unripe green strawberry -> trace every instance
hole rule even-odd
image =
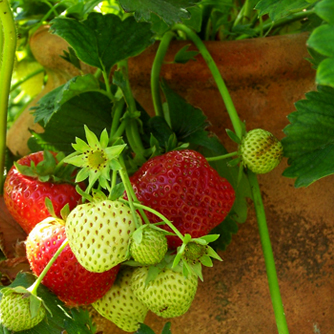
[[[118,201],[103,200],[105,201],[86,203],[78,206],[70,212],[66,220],[65,231],[71,248],[79,263],[86,269],[93,272],[104,272],[114,267],[127,259],[127,250],[131,234],[135,229],[135,222],[128,206]],[[136,219],[140,219],[139,214]]]
[[[25,295],[21,293],[17,293],[13,291],[7,290],[3,295],[0,304],[0,323],[4,326],[9,330],[16,332],[27,330],[34,327],[42,321],[46,314],[46,310],[42,304],[38,309],[37,314],[33,317],[31,316],[30,307],[30,298]]]
[[[278,165],[282,159],[283,155],[283,147],[280,141],[269,132],[262,129],[256,129],[249,131],[243,139],[240,147],[240,151],[243,165],[249,169],[253,172],[257,174],[261,174],[268,173]]]
[[[159,230],[155,229],[148,225],[143,225],[142,228],[138,229],[134,234],[131,239],[130,248],[130,253],[134,260],[139,263],[143,265],[154,265],[160,262],[164,257],[168,249],[167,240],[164,232]]]
[[[135,297],[131,288],[131,278],[134,268],[126,267],[120,271],[114,284],[108,292],[103,297],[92,304],[96,311],[104,317],[112,322],[124,331],[133,332],[137,330],[139,326],[139,323],[143,323],[149,309],[144,305]]]
[[[193,273],[189,273],[187,278],[181,273],[165,268],[152,280],[146,284],[146,280],[148,275],[149,269],[148,267],[141,267],[136,268],[132,276],[131,285],[135,296],[154,313],[164,318],[170,318],[180,316],[187,312],[195,296],[197,290],[198,280],[197,276]]]

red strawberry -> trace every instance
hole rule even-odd
[[[146,162],[130,179],[139,201],[143,204],[152,208],[161,213],[167,218],[172,221],[173,224],[183,235],[187,233],[196,238],[207,234],[216,226],[222,222],[232,207],[235,197],[235,193],[232,187],[228,181],[219,175],[217,171],[211,167],[203,155],[195,151],[186,149],[188,150],[172,151],[160,156],[155,157]],[[180,238],[172,236],[167,236],[168,242],[170,248],[175,248],[181,244]],[[147,212],[147,216],[151,222],[158,222],[162,220],[156,216]],[[167,225],[160,226],[169,231],[171,231]]]
[[[42,283],[47,287],[69,306],[88,305],[103,297],[113,284],[120,267],[116,266],[105,272],[101,273],[97,273],[89,272],[81,266],[75,257],[69,245],[67,245],[53,264],[44,278]],[[65,228],[60,222],[65,223],[59,219],[49,222],[43,221],[35,226],[28,236],[26,244],[27,257],[34,274],[38,276],[61,245],[66,237]]]
[[[36,173],[44,168],[37,168],[39,163],[45,164],[46,159],[43,160],[43,152],[37,152],[29,155],[18,160],[16,163],[22,167],[24,174],[29,174],[29,176],[23,174],[19,172],[16,166],[12,166],[8,173],[4,186],[4,201],[10,213],[28,235],[35,225],[50,215],[45,205],[45,198],[47,197],[51,200],[56,215],[60,218],[60,210],[68,203],[71,211],[80,201],[81,197],[75,189],[75,185],[67,182],[54,182],[50,176],[56,166],[55,153],[47,154],[47,157],[54,161],[44,167],[46,170],[42,176],[48,182],[42,182]],[[33,169],[28,167],[33,163]]]

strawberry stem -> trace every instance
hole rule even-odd
[[[160,87],[159,77],[164,58],[167,52],[169,45],[175,34],[169,30],[163,37],[160,43],[156,53],[154,61],[152,65],[151,76],[151,92],[153,103],[154,108],[156,116],[164,117],[161,98]]]
[[[206,160],[209,161],[214,161],[226,159],[237,155],[240,153],[236,151],[234,152],[233,152],[226,154],[218,156],[212,157],[206,157]]]
[[[272,301],[278,329],[278,332],[283,334],[288,333],[288,329],[284,311],[284,309],[280,293],[274,257],[273,253],[268,229],[267,225],[265,212],[260,189],[257,178],[257,175],[250,171],[248,173],[248,177],[252,192],[255,209],[256,213],[260,236],[267,272],[270,293]]]
[[[47,265],[43,270],[36,280],[27,290],[31,292],[33,295],[37,295],[37,291],[38,287],[49,270],[60,254],[64,249],[67,246],[68,242],[67,237],[50,260]]]
[[[184,237],[179,231],[172,223],[172,222],[167,219],[167,218],[157,211],[151,208],[141,204],[137,203],[133,203],[133,204],[136,208],[148,211],[152,213],[161,219],[164,223],[168,225],[172,230],[182,241],[182,242],[184,241]]]
[[[200,52],[203,58],[207,64],[215,80],[216,84],[225,104],[228,113],[237,136],[241,139],[243,135],[243,130],[242,123],[240,120],[232,100],[225,83],[216,64],[208,50],[203,42],[196,33],[186,26],[182,24],[177,24],[173,26],[173,30],[179,30],[185,33],[192,41],[196,46]]]
[[[124,187],[128,197],[128,202],[132,215],[135,222],[136,229],[140,228],[142,225],[137,216],[136,209],[135,209],[132,197],[132,193],[131,192],[132,186],[128,176],[126,172],[124,172],[124,168],[123,168],[119,170],[118,171],[124,185]]]
[[[7,116],[8,102],[11,82],[11,78],[14,64],[16,47],[17,36],[16,31],[13,14],[8,0],[0,1],[0,81],[1,85],[0,94],[0,167],[0,193],[2,193],[4,177],[6,143],[7,121]]]

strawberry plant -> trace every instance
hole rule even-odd
[[[289,332],[280,291],[264,206],[257,175],[270,172],[287,156],[289,165],[282,175],[296,179],[296,187],[307,186],[321,178],[333,174],[332,121],[334,77],[333,70],[333,0],[297,1],[254,0],[234,1],[185,0],[181,1],[122,0],[112,1],[0,1],[0,80],[2,87],[0,94],[0,186],[9,215],[24,229],[27,263],[23,273],[10,274],[1,286],[0,319],[3,332],[18,331],[29,333],[95,333],[96,329],[91,318],[94,310],[124,331],[151,334],[152,330],[144,323],[149,311],[164,319],[183,316],[193,305],[199,281],[205,281],[201,268],[221,265],[219,252],[227,248],[240,223],[246,222],[248,202],[252,201],[255,208],[272,304],[278,332],[284,334]],[[239,116],[224,79],[204,42],[208,40],[238,40],[303,31],[310,31],[307,43],[312,63],[316,71],[317,91],[306,93],[306,99],[296,102],[296,111],[288,116],[290,124],[283,129],[286,136],[281,142],[265,129],[249,129]],[[161,69],[172,39],[190,40],[198,51],[189,50],[187,45],[176,54],[173,64],[182,64],[193,61],[200,55],[210,70],[228,114],[233,128],[225,131],[237,150],[228,153],[217,136],[208,130],[210,120],[199,109],[177,94],[161,76]],[[35,66],[22,75],[22,65],[35,62],[28,46],[29,41],[39,28],[47,24],[52,34],[66,41],[68,46],[61,56],[65,64],[76,70],[78,75],[64,77],[53,89],[41,94],[28,112],[44,131],[30,130],[29,138],[23,144],[30,154],[22,157],[6,143],[6,131],[31,101],[31,95],[39,93],[40,81],[47,82],[53,78],[47,67]],[[154,43],[158,44],[150,74],[154,115],[144,109],[135,98],[129,71],[129,60],[145,51]],[[26,88],[38,79],[35,92]],[[163,328],[163,334],[170,333],[170,322]],[[20,321],[16,321],[12,314],[20,310]],[[16,57],[18,65],[11,82]],[[70,212],[62,217],[66,207]]]

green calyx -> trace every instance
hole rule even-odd
[[[109,189],[109,184],[111,171],[121,169],[121,165],[118,161],[119,157],[126,145],[127,144],[119,144],[115,143],[113,146],[109,146],[109,138],[106,128],[101,134],[100,139],[85,125],[85,131],[87,142],[86,142],[79,138],[76,138],[76,143],[72,145],[75,150],[76,151],[64,159],[65,162],[81,168],[76,177],[76,182],[82,182],[88,178],[89,182],[89,189],[91,189],[95,182],[98,181],[100,186],[105,189]]]
[[[173,263],[172,268],[175,268],[180,265],[182,266],[183,275],[187,278],[189,274],[194,274],[200,278],[203,282],[202,265],[209,267],[213,266],[212,258],[217,260],[222,261],[221,257],[208,244],[218,239],[219,235],[214,234],[210,235],[206,235],[199,238],[192,239],[190,235],[186,234],[184,238],[183,244],[178,248]]]
[[[47,150],[44,150],[43,155],[43,160],[36,165],[32,160],[30,166],[22,165],[16,162],[14,164],[17,170],[23,175],[37,179],[42,182],[52,182],[57,183],[64,182],[73,183],[73,172],[75,168],[72,166],[62,164],[65,156],[64,153],[60,152],[56,154],[51,152]]]

